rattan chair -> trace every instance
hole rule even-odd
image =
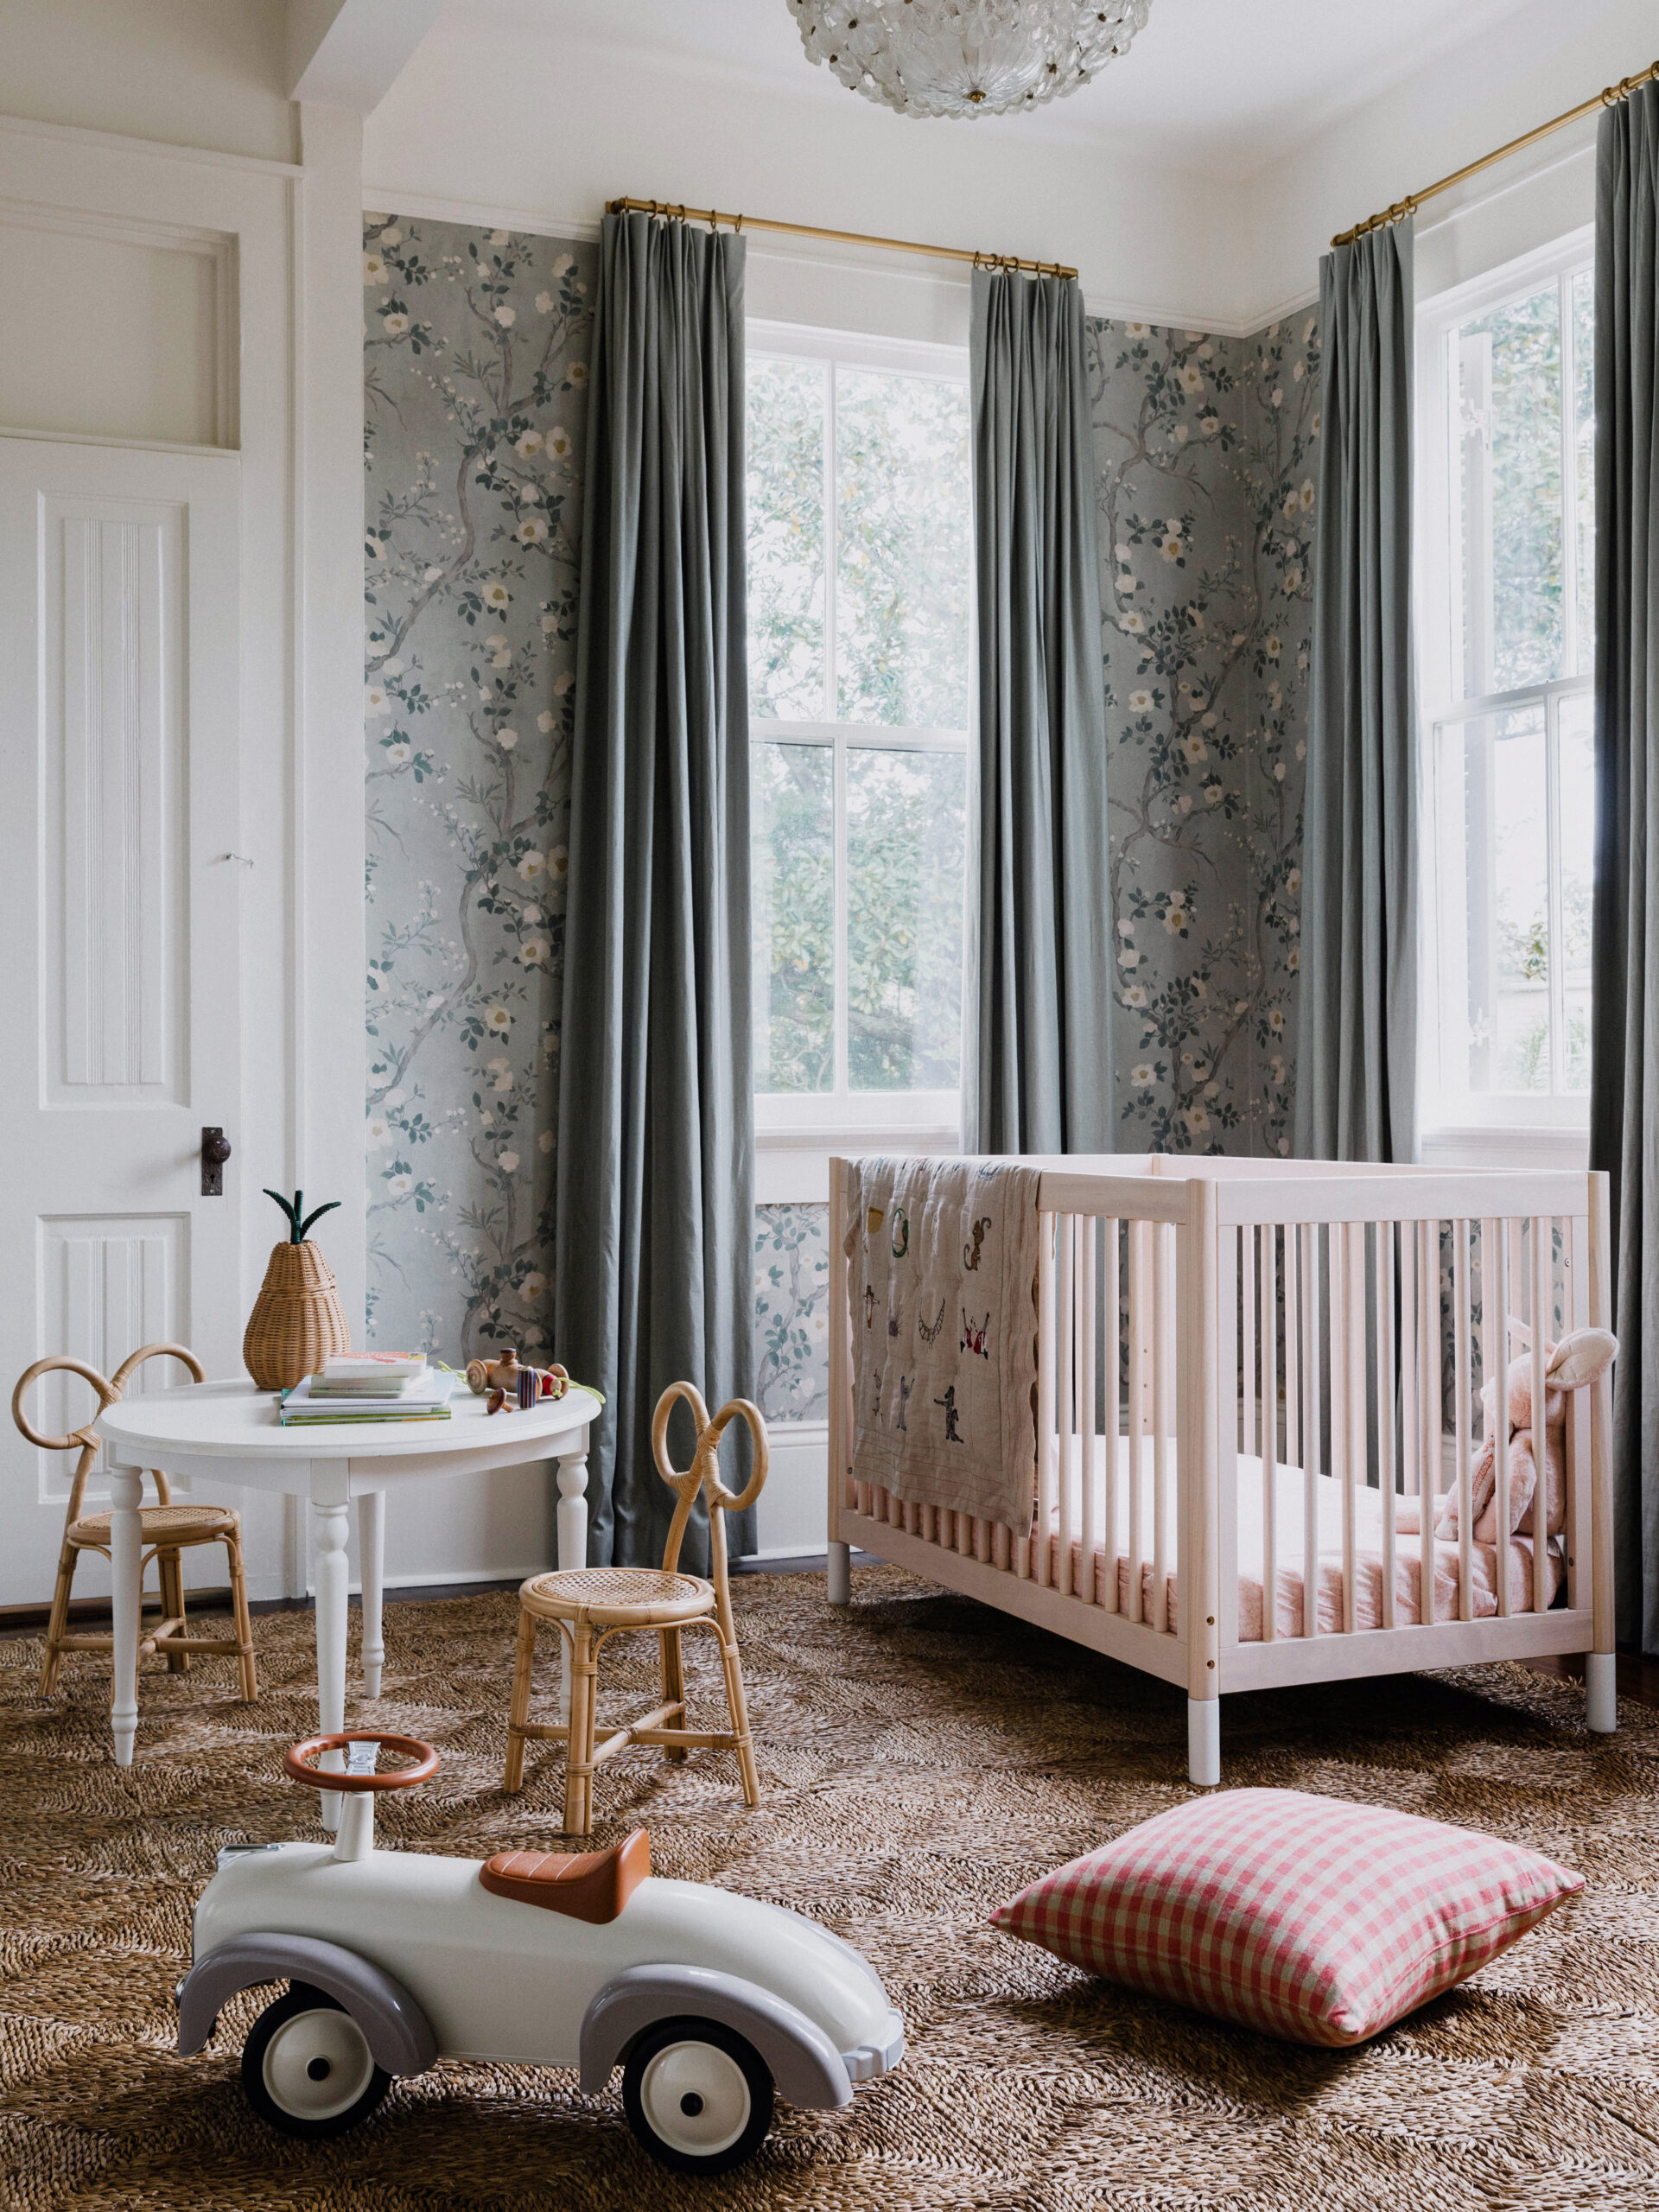
[[[515,1793],[522,1788],[526,1740],[566,1743],[564,1831],[584,1837],[592,1831],[592,1776],[596,1766],[634,1745],[661,1749],[672,1760],[696,1748],[735,1750],[746,1803],[758,1804],[760,1790],[729,1593],[725,1514],[745,1510],[759,1497],[767,1475],[768,1449],[765,1420],[752,1402],[732,1400],[711,1420],[695,1385],[678,1382],[664,1391],[655,1410],[652,1444],[658,1470],[677,1497],[660,1570],[626,1567],[555,1571],[531,1578],[523,1584],[503,1788]],[[656,1630],[661,1647],[662,1702],[636,1722],[617,1727],[596,1725],[597,1653],[610,1635],[642,1629]],[[702,1625],[714,1629],[719,1639],[731,1727],[725,1731],[698,1731],[686,1727],[682,1630]],[[537,1624],[552,1622],[570,1649],[569,1726],[531,1722],[529,1717]],[[718,1477],[718,1446],[728,1425],[741,1415],[753,1436],[753,1469],[741,1496],[727,1491]],[[712,1580],[680,1573],[677,1565],[686,1527],[699,1490],[708,1502]],[[690,1408],[698,1430],[691,1468],[682,1474],[667,1459],[667,1427],[673,1404],[682,1397]]]
[[[170,1672],[187,1672],[192,1654],[235,1655],[238,1660],[242,1697],[251,1702],[257,1696],[257,1678],[241,1550],[239,1514],[201,1501],[174,1503],[167,1476],[150,1469],[159,1503],[141,1510],[143,1554],[140,1573],[155,1560],[160,1585],[162,1620],[139,1636],[139,1656],[164,1656]],[[79,1650],[113,1652],[112,1634],[69,1632],[67,1620],[75,1568],[81,1553],[93,1551],[110,1556],[111,1514],[81,1515],[84,1491],[101,1441],[91,1422],[62,1438],[40,1434],[22,1411],[27,1391],[40,1376],[59,1369],[75,1373],[98,1393],[100,1412],[120,1399],[133,1371],[150,1358],[165,1356],[181,1360],[198,1383],[206,1378],[199,1361],[182,1345],[157,1343],[134,1352],[108,1381],[86,1363],[65,1356],[41,1359],[29,1368],[17,1382],[11,1399],[15,1423],[29,1442],[48,1451],[79,1449],[79,1457],[71,1482],[41,1675],[41,1694],[54,1692],[66,1652]],[[222,1542],[227,1555],[235,1635],[227,1638],[189,1635],[181,1557],[185,1549]]]

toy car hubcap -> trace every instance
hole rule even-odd
[[[741,2069],[728,2053],[709,2044],[690,2041],[671,2044],[651,2058],[640,2080],[640,2107],[654,2133],[671,2148],[690,2156],[712,2157],[735,2143],[748,2124],[752,2107],[751,2089]]]
[[[369,2089],[375,2063],[360,2029],[348,2013],[330,2008],[305,2012],[283,2023],[272,2036],[262,2062],[264,2085],[274,2103],[293,2117],[314,2122],[328,2120],[350,2108]]]

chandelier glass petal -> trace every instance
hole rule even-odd
[[[1076,89],[1113,58],[1125,53],[1147,18],[1152,0],[788,0],[810,59],[826,67],[847,86],[905,115],[925,118],[990,115],[1029,109]]]

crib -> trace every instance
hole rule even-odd
[[[1608,1377],[1568,1399],[1563,1524],[1541,1541],[1478,1542],[1469,1492],[1484,1376],[1530,1350],[1535,1403],[1541,1403],[1547,1342],[1575,1327],[1610,1325],[1607,1178],[1574,1170],[1529,1173],[1271,1160],[1066,1155],[1030,1160],[1040,1171],[1035,1514],[1030,1532],[896,1497],[853,1476],[846,1161],[830,1161],[829,1548],[830,1602],[849,1603],[853,1547],[1186,1688],[1190,1778],[1201,1786],[1220,1782],[1220,1697],[1232,1692],[1547,1655],[1586,1653],[1588,1726],[1609,1732],[1616,1721]],[[1458,1490],[1457,1536],[1439,1538],[1425,1496]],[[1509,1453],[1498,1451],[1497,1530],[1508,1528]]]

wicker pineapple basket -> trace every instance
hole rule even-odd
[[[284,1240],[273,1247],[261,1289],[249,1319],[243,1344],[244,1363],[257,1388],[268,1390],[288,1389],[321,1366],[327,1355],[350,1351],[350,1333],[334,1274],[319,1248],[308,1240],[297,1243]]]

